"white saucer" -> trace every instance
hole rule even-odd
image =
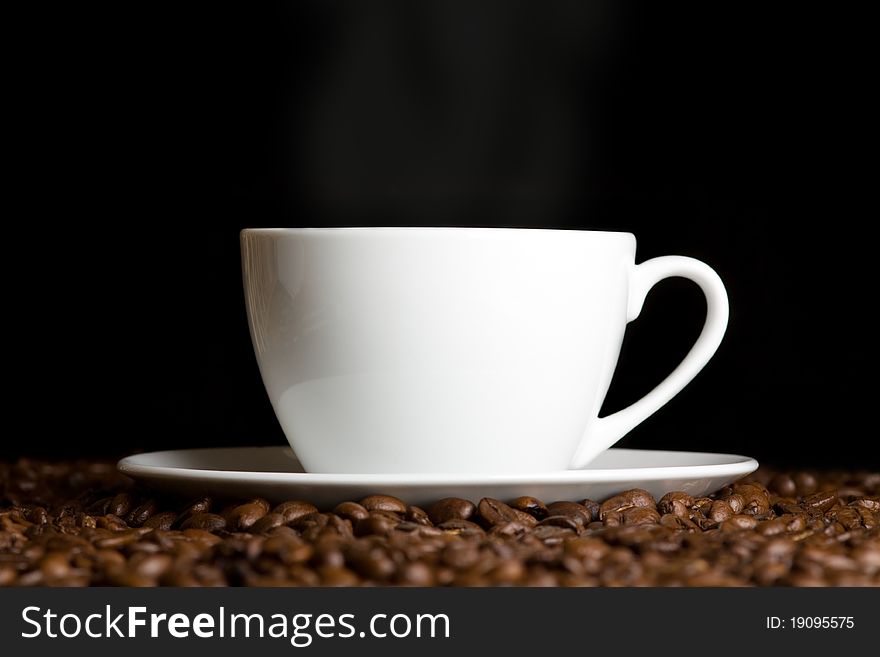
[[[358,500],[370,494],[389,494],[415,505],[427,505],[443,497],[460,497],[476,501],[484,497],[509,500],[526,494],[545,501],[593,499],[599,501],[627,489],[644,488],[658,498],[669,491],[680,490],[695,496],[707,495],[755,470],[759,464],[752,458],[730,454],[622,449],[608,449],[584,469],[549,473],[517,474],[335,474],[306,473],[288,446],[175,450],[138,454],[123,458],[118,464],[119,471],[155,488],[191,495],[212,495],[220,497],[264,497],[271,501],[302,499],[327,509],[344,500]]]

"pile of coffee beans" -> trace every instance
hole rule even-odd
[[[341,503],[332,509],[319,509],[304,499],[273,505],[262,499],[239,500],[230,504],[205,497],[192,500],[154,498],[117,473],[112,464],[83,462],[56,463],[24,460],[0,464],[0,586],[53,585],[193,586],[388,585],[445,586],[523,585],[530,586],[835,586],[880,585],[880,473],[789,473],[764,470],[709,497],[695,498],[683,492],[669,492],[658,500],[644,490],[633,489],[604,500],[542,500],[525,496],[510,500],[446,498],[422,509],[381,493]]]

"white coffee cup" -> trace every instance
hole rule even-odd
[[[262,377],[283,430],[306,471],[326,473],[538,473],[582,467],[677,394],[705,365],[721,342],[728,320],[727,294],[718,275],[704,263],[687,257],[666,256],[635,265],[636,237],[622,232],[476,228],[320,228],[312,229],[251,229],[241,232],[244,284],[251,334]],[[597,417],[614,372],[627,323],[638,316],[647,293],[661,279],[678,276],[691,279],[701,287],[707,300],[707,319],[697,342],[676,369],[650,393],[627,408],[603,418]]]

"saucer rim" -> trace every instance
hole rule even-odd
[[[577,469],[560,471],[511,473],[319,473],[297,472],[262,472],[250,470],[231,470],[201,469],[168,465],[152,465],[137,462],[140,458],[196,452],[271,450],[292,451],[289,446],[274,445],[161,450],[130,455],[118,460],[117,469],[126,476],[168,480],[215,480],[219,478],[232,478],[242,482],[285,482],[298,481],[304,484],[359,484],[416,485],[424,486],[456,484],[537,484],[549,481],[578,483],[585,477],[596,483],[614,483],[623,478],[651,481],[690,475],[698,468],[704,477],[743,476],[755,471],[760,466],[756,459],[744,455],[716,452],[698,452],[687,450],[664,450],[613,448],[608,450],[644,453],[651,452],[710,456],[723,461],[719,463],[618,468]]]

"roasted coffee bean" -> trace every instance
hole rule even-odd
[[[314,553],[314,548],[297,537],[275,535],[266,539],[263,545],[263,554],[275,556],[281,563],[287,565],[300,564],[310,560]]]
[[[111,579],[113,584],[117,586],[132,587],[152,587],[157,586],[158,582],[154,578],[143,576],[131,571],[124,571],[114,575]]]
[[[354,535],[358,536],[377,535],[386,536],[392,532],[401,521],[390,517],[381,513],[371,513],[368,517],[360,519],[354,524]]]
[[[836,491],[822,491],[804,497],[803,504],[806,508],[820,512],[826,512],[839,502]]]
[[[349,522],[331,514],[322,514],[318,513],[307,516],[297,521],[291,525],[299,531],[303,539],[309,542],[314,542],[318,539],[326,534],[337,534],[339,527],[333,522]],[[396,518],[394,522],[399,522]]]
[[[511,511],[513,512],[517,519],[512,522],[517,522],[523,525],[528,528],[533,527],[539,522],[530,514],[511,507]]]
[[[111,502],[113,498],[111,497],[102,497],[88,505],[85,511],[93,515],[105,515],[108,511]]]
[[[64,516],[64,517],[57,519],[54,524],[62,533],[73,534],[77,525],[77,518],[74,516]]]
[[[621,525],[623,522],[623,516],[622,512],[618,511],[609,511],[602,514],[603,518],[602,522],[605,526],[612,527]]]
[[[53,509],[50,515],[56,519],[56,521],[67,517],[74,517],[78,512],[83,511],[82,503],[78,500],[67,500]]]
[[[405,502],[395,497],[386,495],[371,495],[361,500],[360,503],[364,508],[371,512],[381,511],[394,513],[402,515],[406,513],[407,506]]]
[[[794,475],[793,480],[795,484],[798,495],[803,496],[811,495],[818,490],[816,478],[812,474],[805,472],[799,472]]]
[[[167,511],[153,515],[144,522],[142,526],[145,527],[164,530],[169,530],[177,518],[177,514],[175,512]]]
[[[858,512],[864,527],[869,530],[873,529],[880,524],[880,520],[878,520],[878,514],[863,507],[855,507],[856,511]]]
[[[417,529],[415,531],[417,535],[425,538],[443,536],[444,534],[442,530],[432,525],[425,525],[417,524]],[[431,544],[426,541],[424,545],[426,550]],[[397,529],[400,530],[402,526],[398,526]]]
[[[798,502],[793,498],[789,498],[771,495],[770,500],[771,509],[778,514],[782,514],[795,512],[799,512]]]
[[[333,513],[340,517],[348,519],[353,523],[369,516],[369,512],[365,507],[355,502],[347,501],[339,504],[333,509]]]
[[[781,496],[788,497],[796,496],[797,491],[797,487],[792,477],[785,473],[778,473],[770,482],[769,489]]]
[[[220,538],[206,529],[197,527],[191,527],[183,530],[182,531],[183,536],[195,541],[199,541],[208,545],[213,545],[223,541]]]
[[[227,582],[226,578],[221,570],[215,566],[207,564],[199,564],[193,568],[193,574],[197,582],[202,586],[225,586]]]
[[[684,492],[678,491],[672,491],[664,495],[657,504],[658,511],[662,514],[671,514],[679,515],[675,510],[674,503],[678,502],[683,508],[688,509],[694,504],[694,500],[692,496]]]
[[[255,504],[261,507],[266,514],[270,511],[271,507],[270,503],[265,499],[260,497],[252,498],[245,503],[250,504]]]
[[[584,506],[577,503],[565,501],[557,501],[547,505],[547,509],[550,516],[560,515],[569,517],[577,523],[580,529],[590,523],[593,519],[591,512]]]
[[[121,518],[127,515],[133,506],[133,500],[129,494],[124,492],[116,495],[111,501],[108,507],[108,513],[112,514]]]
[[[231,531],[241,531],[246,530],[264,516],[266,515],[268,504],[264,505],[259,503],[253,502],[237,506],[232,509],[225,514],[226,527]]]
[[[213,502],[212,498],[208,496],[204,496],[192,500],[183,507],[180,512],[181,515],[186,514],[195,515],[193,514],[210,512]]]
[[[671,509],[671,514],[684,519],[690,519],[693,514],[688,506],[685,506],[683,501],[676,499],[671,501],[671,503],[663,506]]]
[[[593,500],[589,499],[580,500],[580,504],[587,509],[593,522],[600,521],[600,513],[601,505],[597,502]]]
[[[648,492],[642,489],[632,489],[609,498],[600,505],[600,519],[604,520],[609,514],[620,512],[626,509],[634,507],[656,508],[656,504],[652,495]]]
[[[660,516],[657,511],[652,508],[638,507],[634,507],[623,510],[622,514],[624,524],[631,525],[657,524],[660,520]]]
[[[405,516],[405,520],[424,526],[431,526],[432,523],[426,511],[418,506],[408,506]]]
[[[217,531],[226,528],[227,522],[225,518],[217,514],[209,513],[199,513],[191,516],[181,524],[181,530],[198,529],[210,532]]]
[[[564,551],[567,555],[576,557],[580,560],[589,559],[598,562],[609,552],[610,548],[606,543],[599,539],[593,538],[580,537],[566,540],[564,544]]]
[[[289,526],[301,532],[304,532],[313,529],[322,529],[328,524],[330,516],[319,512],[315,512],[304,516],[302,516],[289,523]]]
[[[853,548],[852,557],[857,564],[866,572],[873,574],[880,572],[880,544],[873,545],[865,543]]]
[[[278,513],[268,513],[254,522],[250,527],[250,531],[256,534],[265,533],[273,529],[284,525],[284,516]]]
[[[154,542],[149,542],[145,540],[141,540],[129,546],[129,551],[133,553],[150,554],[158,553],[162,551],[162,547],[158,544]]]
[[[14,546],[21,539],[17,539],[23,534],[13,534],[12,532],[4,531],[0,531],[0,551],[4,552],[11,551]],[[28,538],[32,538],[37,535],[34,534]],[[42,526],[38,526],[38,529],[42,529]]]
[[[510,504],[511,507],[520,511],[527,513],[539,521],[550,515],[546,506],[542,501],[530,496],[524,496],[514,499]]]
[[[756,516],[764,516],[770,511],[769,494],[762,485],[755,483],[746,483],[744,484],[735,484],[733,488],[735,493],[741,495],[744,501],[744,506],[741,513]]]
[[[458,519],[454,519],[442,523],[436,526],[445,533],[459,535],[465,537],[480,537],[485,534],[484,530],[477,524],[467,520]]]
[[[36,530],[43,533],[44,529],[42,526],[34,526],[28,527],[25,525],[15,522],[8,516],[0,518],[0,530],[14,534],[23,534],[25,531]]]
[[[353,524],[349,520],[341,518],[335,515],[329,514],[327,525],[321,531],[320,536],[331,535],[345,539],[353,538]]]
[[[49,580],[54,579],[60,579],[70,575],[71,569],[69,554],[65,552],[50,552],[40,560],[40,568],[45,579]]]
[[[49,520],[46,509],[38,505],[27,512],[26,516],[29,521],[34,524],[41,525],[46,524]]]
[[[171,556],[166,554],[149,554],[142,557],[143,558],[134,557],[130,566],[133,573],[139,576],[152,579],[158,578],[168,570],[171,566],[173,561]]]
[[[583,528],[583,523],[576,520],[574,517],[566,515],[551,515],[539,522],[537,526],[542,527],[549,526],[566,528],[576,532]]]
[[[157,512],[157,506],[155,500],[147,500],[147,501],[135,507],[129,512],[125,518],[126,523],[133,527],[140,527],[151,517]]]
[[[17,574],[15,568],[5,565],[0,564],[0,587],[12,586],[16,582]]]
[[[297,500],[284,502],[272,509],[273,513],[280,514],[284,519],[285,524],[290,524],[304,517],[317,513],[318,509],[312,503]]]
[[[77,514],[75,521],[75,526],[83,528],[94,528],[97,526],[95,518],[87,514],[81,512]]]
[[[466,569],[474,565],[480,558],[480,553],[478,547],[471,542],[467,541],[459,541],[447,544],[442,550],[440,557],[441,562],[456,569],[461,570]]]
[[[721,523],[721,527],[722,531],[735,531],[750,530],[755,528],[758,522],[753,516],[747,515],[734,515]]]
[[[360,581],[357,575],[351,570],[342,566],[322,566],[318,568],[318,574],[320,578],[321,586],[342,587],[350,587],[357,586]]]
[[[107,514],[107,515],[96,518],[95,517],[96,527],[113,531],[120,531],[126,529],[128,527],[124,520],[113,514]]]
[[[206,513],[211,510],[212,500],[210,497],[203,497],[191,501],[182,508],[175,523],[179,525],[186,521],[190,517],[202,513]]]
[[[577,531],[571,528],[571,525],[567,526],[562,526],[546,523],[549,517],[540,522],[545,524],[539,523],[531,534],[546,546],[549,546],[561,544],[564,540],[577,535]],[[561,518],[560,522],[566,522],[574,524],[570,519],[559,515],[557,518]]]
[[[734,493],[722,499],[728,504],[734,514],[740,514],[745,506],[745,501],[743,497],[739,494]]]
[[[345,559],[343,552],[344,542],[337,537],[329,536],[325,536],[314,542],[314,551],[310,563],[314,566],[344,567]]]
[[[720,523],[735,515],[733,510],[727,501],[717,500],[711,504],[708,517],[713,521],[717,523]]]
[[[525,586],[534,587],[555,587],[559,585],[559,580],[556,574],[543,568],[534,568],[529,573],[523,583]]]
[[[832,509],[826,513],[826,518],[834,520],[841,523],[846,529],[851,530],[861,527],[862,524],[861,517],[856,510],[848,507],[838,508]]]
[[[667,527],[671,529],[693,531],[698,531],[699,527],[692,521],[688,518],[669,513],[662,516],[659,521],[662,526]]]
[[[403,585],[425,587],[434,585],[434,573],[431,567],[422,562],[415,561],[403,564],[397,573],[395,579],[396,583]]]
[[[392,576],[395,570],[395,564],[384,547],[371,542],[361,541],[348,546],[345,556],[347,564],[357,573],[364,577],[372,580],[383,581]]]
[[[868,498],[864,497],[855,500],[850,503],[851,505],[861,507],[874,512],[880,512],[880,500],[876,499]]]
[[[522,579],[526,572],[524,564],[519,560],[514,557],[502,560],[487,574],[493,585],[510,585],[518,583]]]
[[[759,522],[757,526],[757,531],[764,536],[773,536],[785,532],[787,523],[784,518],[773,518],[775,519],[770,519]]]
[[[118,571],[124,568],[126,564],[126,560],[122,553],[112,549],[98,549],[94,555],[95,563],[99,569],[109,572],[114,571]]]
[[[10,521],[18,524],[25,525],[29,523],[26,511],[19,509],[15,509],[3,515],[3,521]],[[68,515],[76,515],[76,513],[80,513],[80,511],[76,511],[76,512]]]
[[[138,539],[140,535],[130,530],[126,531],[122,530],[115,532],[110,536],[96,540],[93,544],[99,548],[104,548],[117,549],[139,540]]]
[[[474,504],[468,500],[460,498],[442,498],[432,505],[428,511],[428,516],[433,524],[438,525],[453,520],[468,520],[474,515],[476,508]]]
[[[477,513],[480,519],[488,526],[509,522],[516,521],[520,518],[514,510],[506,504],[498,500],[490,498],[482,498],[477,506]]]
[[[522,535],[527,531],[528,526],[516,521],[511,521],[509,522],[504,522],[491,526],[489,533],[491,535],[498,535],[507,536]],[[536,524],[538,522],[529,515],[532,524]]]
[[[795,514],[787,514],[780,517],[786,520],[786,532],[801,532],[805,530],[807,525],[805,517],[803,515]]]
[[[714,500],[708,497],[694,498],[694,502],[691,507],[692,515],[697,514],[707,518]]]

